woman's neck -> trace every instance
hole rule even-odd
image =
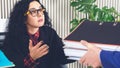
[[[38,28],[30,28],[32,29],[28,29],[28,32],[33,35],[34,34],[40,29]]]

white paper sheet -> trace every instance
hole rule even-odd
[[[65,40],[63,41],[65,45],[63,48],[64,48],[64,52],[66,56],[69,56],[69,58],[67,59],[80,60],[80,56],[81,57],[87,52],[87,48],[79,42],[71,41]],[[93,44],[98,47],[99,47],[104,50],[113,51],[120,51],[120,45],[116,45],[106,44],[92,43],[90,44]]]

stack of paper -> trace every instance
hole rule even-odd
[[[8,59],[2,51],[0,49],[0,68],[13,67],[15,66],[12,62],[8,60]]]
[[[65,40],[63,41],[65,45],[63,48],[64,48],[64,52],[66,56],[69,56],[69,58],[67,59],[80,60],[81,57],[87,52],[87,48],[79,42],[73,41]],[[102,44],[96,43],[91,43],[93,44],[98,47],[99,47],[104,50],[113,51],[120,51],[120,46],[118,45]]]

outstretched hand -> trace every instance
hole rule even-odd
[[[35,60],[47,54],[49,51],[48,51],[49,47],[46,44],[42,45],[43,42],[41,41],[37,43],[34,47],[31,40],[29,41],[29,52],[30,52],[30,55],[32,57],[33,60]],[[42,45],[42,46],[41,45]]]
[[[80,63],[84,64],[82,65],[92,66],[93,68],[97,68],[101,66],[100,57],[100,55],[101,49],[97,47],[93,44],[86,42],[88,41],[82,40],[81,39],[80,43],[88,48],[88,50],[86,54],[81,58]]]

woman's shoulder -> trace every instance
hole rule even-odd
[[[53,32],[57,32],[51,27],[47,26],[44,26],[40,27],[40,30],[42,31]]]

